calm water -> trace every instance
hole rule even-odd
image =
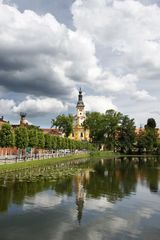
[[[63,239],[68,240],[84,240],[121,239],[160,240],[160,160],[156,158],[140,159],[136,158],[132,159],[119,159],[90,161],[85,163],[81,163],[78,167],[84,170],[74,176],[63,177],[58,179],[48,178],[33,179],[33,181],[19,181],[15,176],[14,180],[8,180],[9,176],[0,179],[0,240],[59,240]],[[74,165],[70,167],[74,169]]]

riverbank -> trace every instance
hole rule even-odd
[[[91,158],[108,157],[115,157],[119,156],[119,154],[107,151],[103,152],[97,151],[96,152],[82,153],[70,155],[68,155],[61,157],[57,157],[48,159],[38,160],[34,160],[23,162],[14,163],[10,164],[6,164],[0,165],[0,173],[3,172],[9,172],[21,170],[31,168],[41,167],[51,165],[58,163],[74,160],[86,158]]]

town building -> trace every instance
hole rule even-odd
[[[70,139],[74,140],[85,141],[89,141],[90,137],[89,136],[89,129],[85,129],[83,125],[84,122],[86,118],[85,106],[83,100],[82,90],[80,88],[79,92],[78,99],[76,107],[76,115],[74,116],[73,125],[73,131],[69,137]]]
[[[56,136],[63,137],[64,135],[59,129],[51,128],[40,128],[40,126],[33,125],[29,124],[29,121],[27,119],[27,114],[22,112],[20,114],[20,120],[19,124],[12,124],[12,126],[14,129],[18,127],[23,127],[32,128],[30,127],[36,128],[42,131],[44,134],[48,134]]]

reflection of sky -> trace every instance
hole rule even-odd
[[[64,198],[57,195],[56,195],[54,191],[48,190],[50,191],[44,192],[42,192],[35,195],[37,196],[32,197],[28,197],[24,200],[23,209],[24,210],[31,210],[36,207],[37,208],[52,208],[56,207],[56,206],[61,204],[67,197],[64,196]]]
[[[77,219],[77,212],[75,200],[75,194],[71,197],[57,195],[54,191],[50,190],[39,193],[32,197],[25,198],[21,213],[21,215],[14,213],[5,216],[0,224],[1,234],[4,240],[10,239],[15,240],[26,240],[30,239],[39,240],[43,239],[52,240],[70,240],[74,239],[78,240],[89,239],[97,240],[106,239],[131,239],[133,238],[149,240],[154,239],[159,239],[160,227],[159,228],[160,216],[160,200],[158,195],[149,191],[143,184],[143,186],[139,183],[137,187],[137,191],[135,195],[127,196],[120,201],[118,201],[114,204],[107,201],[106,197],[100,197],[99,199],[87,198],[85,199],[81,223],[79,226]]]
[[[160,192],[151,192],[147,180],[147,175],[144,175],[143,181],[138,179],[135,192],[121,199],[111,203],[106,196],[102,195],[97,198],[90,197],[87,193],[87,188],[83,188],[84,179],[85,175],[79,175],[74,185],[72,194],[70,196],[57,194],[54,190],[49,189],[38,193],[31,197],[27,196],[24,200],[22,205],[10,204],[9,211],[5,214],[0,214],[0,240],[72,240],[100,240],[121,239],[126,240],[130,239],[159,240],[160,228]],[[84,196],[84,202],[82,205],[82,217],[80,223],[78,221],[78,207],[76,201],[76,189],[81,190],[83,194],[78,196]],[[80,189],[78,183],[83,186]],[[86,181],[90,181],[88,177]]]

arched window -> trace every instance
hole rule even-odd
[[[81,137],[82,138],[83,138],[83,134],[82,131],[80,135]]]

